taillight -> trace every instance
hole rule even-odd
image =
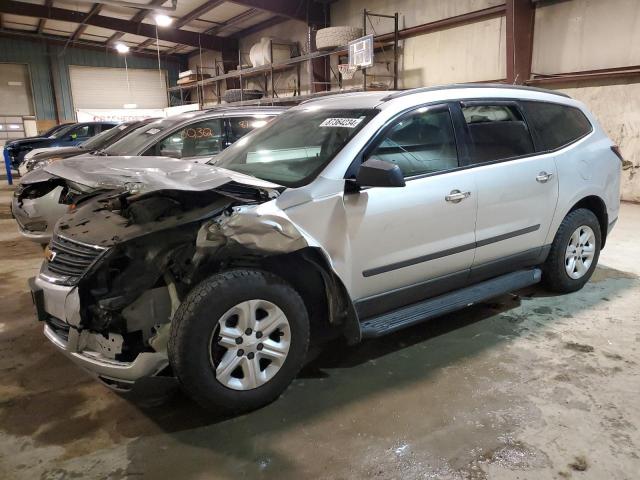
[[[615,145],[614,145],[610,147],[611,149],[616,155],[622,163],[624,163],[624,159],[620,150],[619,146]]]

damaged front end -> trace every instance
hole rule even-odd
[[[33,286],[35,298],[40,297],[39,317],[44,320],[46,336],[73,360],[113,388],[128,390],[141,378],[171,376],[167,351],[172,317],[190,290],[205,277],[239,264],[255,264],[292,252],[299,252],[310,246],[309,241],[275,204],[279,189],[274,185],[244,184],[234,180],[227,180],[210,189],[176,189],[138,190],[139,184],[95,196],[61,218],[51,242],[45,252],[46,259]],[[347,308],[334,301],[328,308],[336,316]],[[325,288],[340,288],[325,277]],[[311,254],[307,260],[311,264],[318,261]],[[327,290],[327,298],[336,296]]]
[[[57,220],[69,210],[70,206],[93,194],[96,190],[56,176],[40,170],[29,174],[22,178],[19,186],[14,192],[11,208],[13,215],[17,222],[23,236],[38,243],[46,244],[51,238],[52,232]]]

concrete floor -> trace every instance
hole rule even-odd
[[[583,291],[567,296],[552,296],[537,287],[459,312],[383,339],[351,348],[334,345],[308,366],[280,400],[251,414],[229,419],[208,415],[180,394],[163,406],[147,407],[114,394],[67,361],[46,342],[34,317],[25,280],[37,272],[42,255],[39,247],[21,239],[6,207],[11,193],[5,186],[0,198],[0,478],[13,479],[230,478],[297,478],[580,479],[635,479],[640,477],[640,248],[636,239],[640,228],[640,206],[627,204],[601,258],[601,266]]]

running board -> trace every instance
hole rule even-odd
[[[479,302],[535,284],[541,281],[541,269],[535,268],[515,272],[504,275],[452,292],[395,310],[366,320],[361,323],[362,338],[373,338],[382,336],[425,321],[472,305]]]

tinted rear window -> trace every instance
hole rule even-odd
[[[522,104],[528,120],[531,126],[536,132],[541,143],[540,148],[545,151],[557,149],[572,143],[586,135],[592,131],[592,127],[589,121],[579,109],[569,106],[551,103],[530,101],[523,101]]]
[[[471,163],[481,163],[517,157],[534,153],[533,142],[528,128],[518,109],[510,105],[475,105],[462,108],[471,141]]]

